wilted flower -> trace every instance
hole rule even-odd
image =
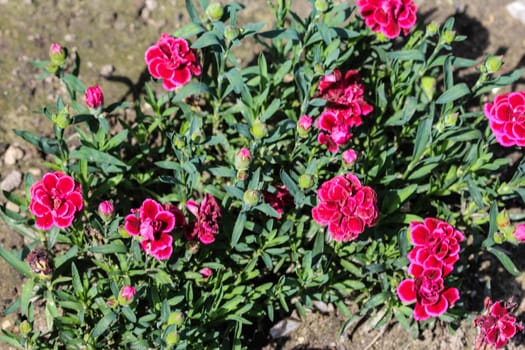
[[[511,92],[496,96],[493,102],[484,104],[484,114],[489,120],[489,124],[498,142],[503,146],[508,147],[516,145],[519,146],[525,146],[525,91]]]
[[[142,238],[141,245],[144,251],[159,260],[165,260],[170,258],[173,249],[172,244],[173,238],[170,233],[176,225],[176,220],[174,214],[170,211],[165,209],[153,199],[146,199],[139,209],[133,209],[131,214],[127,215],[125,219],[125,228],[128,233],[133,236],[140,235]]]
[[[328,231],[333,239],[337,241],[348,241],[356,239],[366,228],[374,226],[378,218],[377,199],[376,193],[370,186],[362,186],[358,178],[354,174],[349,174],[337,176],[323,183],[317,192],[318,198],[318,205],[312,209],[312,217],[319,225],[328,225]]]
[[[457,288],[445,288],[442,273],[440,266],[430,267],[425,268],[418,266],[412,269],[414,279],[407,279],[402,281],[397,289],[398,296],[402,302],[409,303],[416,302],[413,315],[416,320],[420,321],[425,320],[431,317],[436,317],[442,315],[450,307],[454,305],[459,298],[459,292]]]
[[[39,274],[46,276],[50,275],[52,273],[52,269],[50,265],[50,260],[46,250],[44,248],[40,248],[31,251],[26,257],[25,260],[28,264],[33,272]]]
[[[193,230],[187,235],[189,239],[193,239],[197,237],[203,244],[210,244],[214,242],[219,230],[219,220],[222,215],[221,210],[215,198],[209,194],[205,194],[203,199],[200,204],[192,200],[187,201],[186,207],[197,219],[193,226]]]
[[[484,301],[485,307],[484,313],[476,318],[473,324],[481,330],[476,340],[476,349],[485,349],[489,344],[497,348],[503,348],[513,336],[519,331],[523,331],[523,326],[521,322],[517,322],[516,317],[510,313],[518,306],[510,301],[501,302],[501,301],[494,302],[488,297]]]
[[[412,0],[357,0],[357,6],[359,7],[361,15],[365,20],[366,25],[376,32],[380,31],[389,38],[394,38],[400,35],[401,29],[406,36],[410,28],[415,24],[417,7]]]
[[[34,183],[30,190],[31,197],[29,209],[36,217],[36,221],[35,226],[40,229],[47,230],[54,225],[60,228],[65,228],[71,225],[77,213],[83,209],[83,201],[81,185],[73,180],[73,178],[61,172],[57,171],[52,173],[48,173],[43,176],[42,180]]]
[[[87,106],[92,109],[98,109],[102,106],[104,101],[104,97],[101,88],[97,85],[95,85],[87,88],[85,94],[85,101]]]
[[[163,88],[170,91],[187,84],[193,75],[198,77],[201,73],[201,66],[197,58],[195,51],[191,49],[187,41],[181,38],[175,38],[163,32],[159,40],[145,52],[145,60],[149,71],[152,76],[157,79],[163,79]]]
[[[278,185],[274,187],[276,192],[262,191],[263,197],[264,202],[270,204],[277,212],[279,214],[278,219],[280,219],[284,213],[284,210],[288,207],[293,203],[293,198],[286,187],[283,185]]]

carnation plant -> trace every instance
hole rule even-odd
[[[464,302],[473,287],[465,282],[468,272],[477,270],[485,253],[492,253],[512,275],[520,273],[508,255],[508,246],[524,240],[524,225],[504,210],[523,198],[523,163],[511,164],[505,153],[525,144],[525,92],[511,92],[492,97],[489,92],[515,82],[522,72],[498,73],[503,60],[490,54],[482,62],[454,56],[451,45],[466,38],[455,34],[451,18],[442,25],[416,23],[417,9],[412,0],[358,0],[356,4],[312,0],[309,16],[301,17],[292,11],[290,0],[273,1],[268,8],[276,17],[269,30],[261,23],[241,23],[237,17],[243,5],[186,0],[186,7],[192,21],[173,33],[162,33],[143,56],[151,78],[144,86],[139,101],[118,103],[104,100],[103,87],[81,79],[79,61],[58,44],[50,45],[50,58],[34,65],[63,83],[68,93],[39,111],[55,126],[53,136],[18,130],[13,131],[46,155],[46,172],[41,178],[25,177],[25,194],[3,193],[21,208],[20,214],[1,207],[1,218],[28,242],[19,252],[0,248],[0,255],[26,278],[19,297],[5,312],[19,314],[18,332],[3,331],[0,340],[18,348],[134,348],[251,348],[265,341],[269,326],[296,310],[301,316],[318,301],[334,304],[347,321],[341,327],[341,333],[360,319],[377,328],[396,321],[415,334],[439,320],[454,327],[469,316]],[[479,343],[502,346],[521,328],[505,303],[488,301],[486,313],[475,321],[481,330]],[[236,55],[249,39],[262,47],[253,62],[241,65]],[[479,77],[473,82],[461,82],[457,73],[463,69],[477,70]],[[124,118],[122,108],[134,108],[134,119]],[[493,325],[504,319],[504,331]]]

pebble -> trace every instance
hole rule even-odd
[[[109,64],[102,66],[100,73],[101,76],[107,78],[112,76],[115,70],[115,68],[113,65]]]
[[[18,213],[20,208],[14,203],[9,201],[6,204],[6,209],[16,213]]]
[[[23,158],[24,154],[24,152],[18,147],[14,145],[10,145],[7,149],[4,155],[4,164],[7,165],[12,165],[16,164],[17,161]]]
[[[508,4],[506,6],[507,11],[509,12],[511,16],[519,20],[524,24],[525,24],[525,0],[518,0],[520,1],[515,1]]]
[[[275,324],[270,330],[270,334],[273,339],[276,339],[284,337],[288,335],[294,331],[300,326],[300,322],[299,321],[295,321],[291,319],[284,319]]]
[[[21,184],[22,180],[22,175],[20,171],[14,170],[13,170],[4,178],[0,184],[0,189],[3,191],[10,192],[17,188]]]

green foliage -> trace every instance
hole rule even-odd
[[[259,320],[276,321],[296,308],[300,314],[317,300],[335,304],[348,320],[341,330],[366,317],[378,328],[394,319],[413,333],[412,310],[400,303],[395,288],[406,276],[409,222],[431,216],[446,220],[473,238],[472,252],[490,251],[512,275],[519,272],[504,250],[495,243],[497,209],[525,196],[522,189],[524,165],[520,163],[512,177],[503,180],[501,173],[510,170],[507,157],[497,158],[494,139],[480,110],[480,97],[495,87],[508,85],[519,78],[519,72],[498,76],[484,69],[474,86],[456,80],[456,70],[478,66],[477,62],[452,55],[449,39],[453,18],[439,28],[415,28],[408,38],[387,41],[369,31],[348,5],[312,2],[312,12],[304,19],[292,11],[288,0],[271,6],[277,20],[274,28],[263,31],[263,23],[238,23],[236,14],[244,8],[236,2],[207,13],[208,1],[185,1],[191,22],[177,31],[175,36],[189,39],[203,61],[202,76],[173,92],[158,92],[157,83],[148,82],[135,108],[136,118],[130,123],[117,112],[127,104],[108,105],[99,115],[84,107],[78,96],[87,89],[75,73],[55,72],[69,93],[69,98],[41,111],[56,126],[53,139],[17,129],[15,133],[52,158],[47,167],[67,173],[81,183],[86,207],[70,228],[45,232],[35,230],[33,219],[0,207],[0,216],[8,225],[30,239],[27,249],[16,253],[0,247],[0,256],[27,277],[20,297],[7,311],[19,311],[32,327],[38,300],[43,302],[47,331],[32,329],[20,336],[3,330],[2,341],[19,348],[177,348],[248,348]],[[353,242],[333,242],[311,218],[311,210],[316,204],[316,188],[332,177],[349,171],[338,156],[319,144],[314,129],[302,137],[295,129],[300,115],[318,116],[326,102],[316,96],[319,79],[334,69],[358,69],[369,94],[364,97],[375,108],[350,139],[350,146],[360,154],[352,170],[364,184],[378,191],[380,221]],[[175,231],[172,258],[163,262],[145,255],[138,242],[124,232],[124,217],[147,197],[183,208],[188,200],[201,197],[206,192],[218,199],[224,213],[216,243],[205,245],[188,243],[182,232]],[[53,270],[50,276],[34,273],[24,261],[29,249],[45,246],[51,257]],[[274,192],[281,183],[289,190],[294,202],[281,214],[257,194]],[[257,41],[264,49],[253,61],[241,66],[235,52],[248,39]],[[108,199],[114,200],[117,215],[106,223],[96,213],[97,204]],[[245,174],[237,171],[234,160],[236,152],[245,146],[253,157]],[[119,290],[125,285],[135,286],[137,293],[129,306],[118,302]],[[70,114],[67,126],[51,116],[65,110]],[[25,210],[31,197],[24,198],[8,197]],[[354,315],[345,303],[350,300],[359,307]],[[213,274],[206,278],[199,271],[207,266]],[[476,263],[461,261],[463,271]],[[76,136],[64,138],[64,129]],[[455,320],[449,313],[443,319]],[[151,108],[142,110],[145,101]],[[247,204],[245,194],[252,196]]]

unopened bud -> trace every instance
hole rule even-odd
[[[498,71],[501,67],[503,63],[501,56],[491,56],[486,59],[486,60],[484,65],[488,73],[494,73]]]
[[[436,78],[429,76],[425,76],[421,78],[421,82],[420,85],[424,93],[428,100],[432,100],[434,96],[436,89]]]
[[[58,44],[57,43],[53,43],[50,47],[49,52],[49,56],[51,61],[54,66],[60,67],[64,65],[66,57],[66,51]]]
[[[92,113],[98,114],[100,111],[104,102],[104,98],[103,93],[100,87],[101,86],[96,85],[95,86],[91,86],[86,89],[85,96],[85,100],[86,104],[92,111]]]
[[[452,30],[448,30],[443,33],[443,39],[445,43],[449,44],[453,43],[456,36],[456,32]]]
[[[310,175],[306,174],[302,174],[299,178],[298,182],[301,189],[307,189],[312,187],[314,183],[313,177]]]
[[[121,290],[119,294],[118,299],[119,304],[124,305],[128,305],[132,302],[134,297],[136,293],[136,289],[132,286],[124,286]]]
[[[317,11],[322,12],[326,12],[328,9],[328,5],[329,5],[327,1],[325,0],[316,0],[315,3],[315,7]]]
[[[168,325],[172,325],[179,326],[183,324],[184,318],[183,314],[179,311],[174,311],[170,313],[168,320]]]
[[[510,225],[510,218],[508,212],[504,209],[500,212],[499,212],[496,218],[496,221],[498,229],[502,230],[506,228],[506,227]]]
[[[227,40],[232,41],[238,38],[240,31],[237,27],[234,27],[227,25],[224,31],[224,35]]]
[[[261,139],[265,137],[267,133],[267,128],[265,124],[263,123],[258,119],[256,119],[252,125],[250,129],[251,134],[257,139]]]
[[[109,221],[113,218],[114,214],[114,208],[113,204],[109,201],[104,201],[99,204],[98,208],[98,212],[101,217],[105,222]]]
[[[215,3],[208,4],[210,5],[206,8],[206,14],[209,20],[214,21],[219,21],[222,17],[224,13],[224,9],[222,5],[219,3],[215,2]]]
[[[66,108],[64,108],[57,114],[53,114],[51,117],[52,122],[59,127],[59,128],[64,129],[70,124],[70,121],[68,112]]]
[[[454,126],[456,125],[458,118],[458,113],[456,112],[454,113],[450,113],[445,116],[444,121],[444,125],[449,127]]]
[[[236,154],[234,162],[235,167],[237,170],[244,171],[248,169],[252,158],[251,154],[249,149],[245,148],[241,148]]]
[[[258,203],[259,199],[259,195],[258,191],[254,190],[248,190],[244,193],[243,198],[243,200],[246,205],[250,207],[254,206]]]
[[[176,329],[167,334],[165,339],[167,344],[170,345],[174,345],[178,343],[180,339],[180,337]]]
[[[299,118],[299,119],[297,123],[297,131],[300,137],[305,137],[307,136],[312,125],[312,119],[309,115],[304,115]]]
[[[20,334],[23,335],[27,335],[30,331],[31,333],[32,328],[30,323],[26,320],[25,320],[21,322],[19,326]]]
[[[347,149],[349,150],[344,151],[342,155],[342,157],[343,161],[346,166],[352,166],[355,162],[357,159],[357,153],[352,149]]]
[[[433,21],[431,23],[427,25],[426,29],[427,33],[427,35],[431,36],[436,34],[437,33],[439,29],[439,25],[437,22]]]

